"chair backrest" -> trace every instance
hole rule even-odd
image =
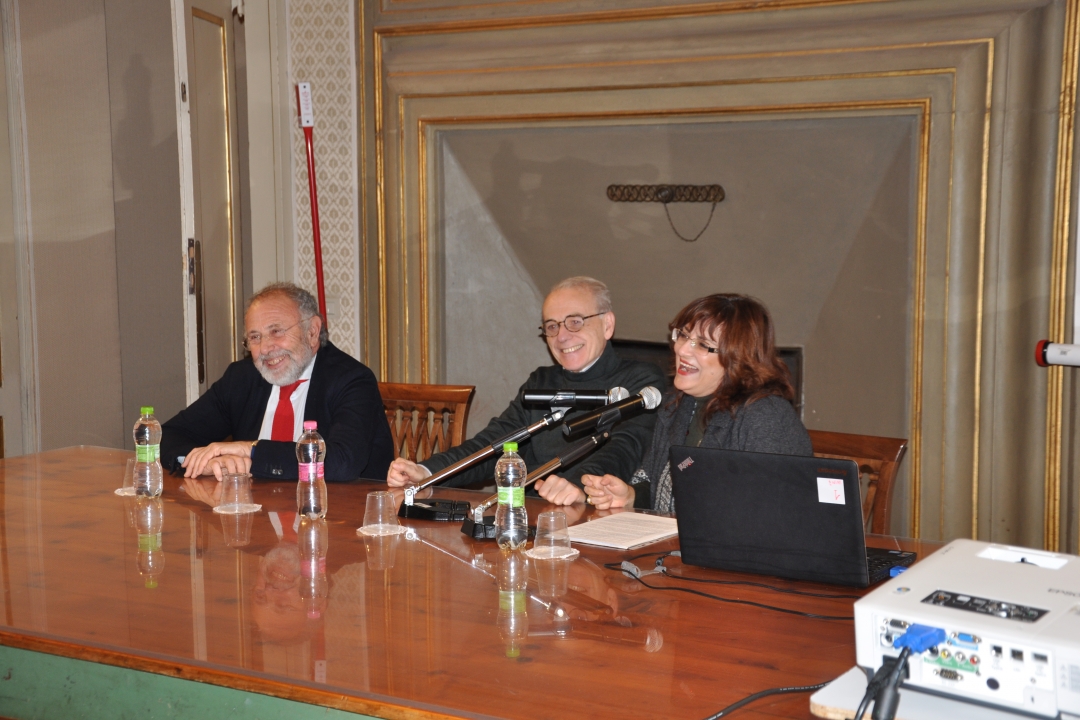
[[[474,392],[474,386],[388,383],[379,382],[379,387],[393,438],[396,455],[417,462],[462,443],[465,437],[469,408]]]
[[[863,517],[870,533],[883,534],[888,533],[891,516],[891,500],[894,481],[907,448],[907,439],[902,439],[811,430],[809,432],[815,456],[855,460],[859,467],[860,474],[869,480],[863,502]]]

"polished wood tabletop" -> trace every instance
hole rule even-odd
[[[381,717],[636,718],[704,718],[751,693],[778,686],[807,685],[834,679],[855,664],[853,622],[804,617],[734,602],[746,601],[828,616],[851,617],[853,600],[789,594],[758,586],[689,581],[748,581],[790,590],[838,595],[862,594],[851,589],[682,566],[677,556],[664,558],[668,574],[643,578],[654,590],[606,565],[648,553],[634,562],[650,570],[662,553],[678,548],[674,539],[626,554],[581,546],[562,583],[537,583],[538,562],[518,568],[489,541],[472,541],[456,523],[404,520],[413,532],[378,541],[358,535],[369,491],[387,488],[375,482],[329,485],[324,572],[307,579],[295,529],[295,483],[255,482],[254,499],[263,509],[247,516],[218,515],[211,506],[218,483],[167,477],[159,504],[116,496],[130,452],[102,448],[78,447],[0,460],[3,609],[0,643],[227,686]],[[769,697],[738,712],[738,717],[810,717],[808,694]],[[510,573],[528,572],[523,615],[500,592]],[[484,494],[439,488],[433,497],[480,502]],[[588,521],[597,513],[585,505],[565,509],[571,522]],[[925,554],[937,546],[906,541],[898,545]],[[549,505],[529,499],[530,521]],[[900,542],[878,537],[875,545]]]

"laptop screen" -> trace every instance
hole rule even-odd
[[[683,561],[688,564],[797,579],[862,587],[869,583],[860,496],[858,467],[853,461],[723,450],[709,448],[674,446],[670,452],[672,481]]]

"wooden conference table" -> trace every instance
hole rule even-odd
[[[115,496],[129,452],[91,447],[76,447],[0,461],[3,606],[0,645],[138,670],[381,717],[538,717],[704,718],[751,693],[776,686],[811,684],[833,679],[855,664],[853,622],[807,618],[678,592],[649,589],[605,565],[634,555],[583,547],[571,568],[565,597],[543,599],[532,577],[527,601],[528,635],[513,658],[499,629],[498,551],[492,542],[474,542],[460,532],[460,524],[405,520],[419,539],[399,538],[382,546],[357,536],[368,491],[386,487],[371,482],[329,486],[327,598],[304,601],[298,589],[298,556],[290,534],[295,506],[295,483],[256,482],[255,501],[263,505],[247,529],[196,499],[199,490],[167,476],[162,501],[161,568],[140,549],[132,499]],[[676,577],[749,581],[814,592],[850,594],[848,589],[692,568],[668,557],[669,578],[650,574],[646,582],[827,615],[850,616],[852,600],[812,598],[748,586],[693,583]],[[739,711],[737,717],[810,717],[808,694],[771,697]],[[460,490],[438,490],[435,497],[480,500],[484,495]],[[568,509],[571,520],[589,520],[596,511],[586,506]],[[904,540],[900,545],[924,555],[937,547]],[[641,549],[638,553],[676,549],[675,540]],[[529,500],[530,519],[547,504]],[[652,568],[656,554],[636,561],[643,568]],[[569,614],[569,623],[554,616],[556,606]],[[899,541],[875,538],[882,547]]]

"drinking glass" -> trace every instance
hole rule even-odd
[[[366,535],[375,536],[398,534],[406,530],[398,521],[396,503],[393,493],[388,491],[377,491],[367,494],[364,524],[358,531]]]
[[[220,503],[214,508],[215,512],[223,514],[233,514],[252,513],[260,510],[262,506],[253,502],[251,483],[251,475],[247,473],[224,473],[222,479],[222,489]]]
[[[132,457],[127,459],[121,487],[114,490],[114,494],[122,496],[134,496],[135,494],[133,479],[136,459]]]
[[[533,548],[529,556],[539,559],[549,558],[554,559],[577,557],[578,551],[572,548],[567,525],[566,515],[561,511],[550,511],[539,514],[537,521],[536,530]]]

